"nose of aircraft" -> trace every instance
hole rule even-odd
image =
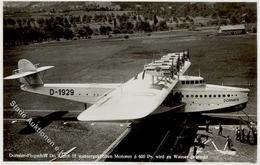
[[[250,92],[250,89],[246,88],[241,88],[241,92],[248,92],[246,93]]]
[[[242,95],[242,97],[248,98],[246,99],[248,100],[250,90],[246,88],[241,88],[240,91]]]

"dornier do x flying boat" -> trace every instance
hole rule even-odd
[[[244,109],[248,101],[248,97],[249,89],[240,88],[206,84],[203,78],[199,76],[188,76],[184,74],[191,64],[189,57],[189,51],[170,53],[165,55],[159,59],[145,65],[143,71],[137,74],[133,78],[122,84],[99,84],[95,83],[79,84],[43,84],[41,71],[42,72],[54,66],[45,66],[41,67],[34,65],[29,61],[25,59],[18,60],[18,69],[14,70],[14,74],[3,79],[18,79],[21,84],[21,89],[28,92],[76,101],[92,105],[81,113],[77,118],[81,121],[133,121],[141,119],[149,115],[154,115],[169,112],[187,113],[196,112],[221,112],[238,111]]]

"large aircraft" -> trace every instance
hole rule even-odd
[[[54,66],[44,66],[34,65],[29,61],[25,59],[18,60],[18,69],[14,70],[14,74],[3,79],[17,79],[21,85],[21,90],[33,93],[66,99],[84,103],[85,105],[92,104],[76,118],[81,121],[104,121],[119,122],[123,121],[134,122],[142,119],[150,115],[155,115],[165,113],[170,111],[178,113],[211,112],[227,112],[238,111],[244,109],[248,101],[249,89],[216,85],[206,84],[202,76],[188,76],[184,74],[191,64],[189,57],[189,51],[183,51],[181,52],[169,53],[159,59],[145,65],[143,71],[137,74],[133,78],[122,84],[115,83],[113,84],[96,83],[74,84],[44,84],[42,80],[42,73]]]

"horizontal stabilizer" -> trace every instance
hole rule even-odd
[[[18,81],[22,84],[26,84],[30,86],[39,86],[43,85],[43,82],[39,72],[41,72],[54,67],[55,66],[45,66],[39,67],[39,64],[32,64],[29,60],[25,59],[22,59],[18,61],[18,69],[14,70],[12,75],[4,78],[5,80],[12,79],[18,79]]]
[[[55,66],[44,66],[42,67],[36,68],[36,70],[34,71],[24,71],[16,73],[12,75],[8,76],[4,78],[5,80],[12,79],[16,79],[24,77],[40,72],[47,70],[54,67]]]

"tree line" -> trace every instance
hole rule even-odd
[[[169,30],[171,27],[167,26],[175,21],[176,28],[189,28],[195,24],[194,17],[199,16],[210,18],[206,26],[217,25],[235,24],[246,23],[252,23],[256,22],[256,12],[243,3],[174,3],[151,3],[115,2],[121,6],[121,10],[127,10],[133,12],[123,12],[120,14],[114,14],[113,12],[104,14],[80,15],[70,15],[50,16],[28,17],[4,17],[3,24],[4,22],[4,46],[12,46],[37,42],[65,39],[69,40],[74,39],[78,39],[91,38],[92,36],[118,34],[131,34],[137,32],[147,32]]]
[[[44,41],[65,39],[69,40],[74,39],[91,38],[91,36],[96,35],[124,34],[128,33],[130,34],[136,32],[150,32],[156,29],[147,20],[143,20],[142,16],[136,16],[132,14],[124,14],[120,15],[108,14],[107,15],[101,14],[92,16],[85,15],[79,16],[56,16],[37,18],[4,18],[4,42],[5,46],[12,46],[31,43],[34,42],[40,42]],[[159,30],[166,30],[168,29],[165,21],[158,22]]]
[[[222,18],[226,18],[230,20],[232,24],[240,23],[244,21],[247,23],[255,23],[257,19],[256,8],[256,3],[230,3],[232,2],[226,3],[199,3],[201,2],[193,3],[181,2],[177,3],[167,2],[162,3],[158,2],[153,2],[149,3],[143,2],[134,2],[136,3],[128,2],[115,2],[120,5],[122,10],[130,10],[137,11],[137,14],[143,15],[146,19],[152,19],[155,13],[159,16],[164,17],[168,22],[173,17],[177,18],[180,17],[188,17],[186,16],[195,17],[210,17],[215,19],[217,18],[221,19]]]

